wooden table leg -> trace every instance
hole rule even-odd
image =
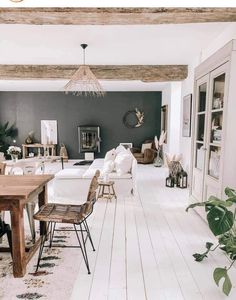
[[[23,214],[23,206],[18,204],[19,205],[14,206],[13,210],[10,211],[11,216],[12,236],[12,240],[13,262],[13,273],[14,277],[22,277],[25,275],[26,271],[26,267],[25,248],[24,225]]]
[[[47,194],[47,186],[44,186],[43,190],[38,196],[38,204],[40,208],[43,205],[48,203]],[[46,226],[47,226],[46,222],[41,222],[40,220],[40,235],[42,235],[46,234]]]

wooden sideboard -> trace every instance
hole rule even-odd
[[[38,149],[37,155],[41,153],[41,150],[42,148],[44,153],[46,149],[48,151],[47,156],[56,156],[56,145],[52,144],[42,144],[37,143],[33,144],[22,144],[22,158],[28,158],[29,156],[29,150],[32,149]],[[44,154],[45,156],[45,153]]]

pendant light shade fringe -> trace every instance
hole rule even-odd
[[[79,96],[103,97],[105,94],[105,92],[102,87],[98,80],[91,70],[88,65],[85,65],[85,50],[87,46],[87,44],[81,44],[81,46],[84,52],[83,55],[83,62],[84,64],[79,67],[79,68],[73,75],[69,82],[64,87],[66,94],[71,93],[74,95]]]

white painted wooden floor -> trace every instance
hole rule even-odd
[[[138,196],[134,198],[126,198],[118,197],[117,201],[108,202],[101,200],[97,201],[94,213],[90,218],[91,232],[97,252],[88,251],[91,269],[91,275],[87,274],[84,264],[81,260],[77,279],[72,290],[71,300],[98,300],[102,299],[123,300],[127,299],[131,300],[186,299],[190,300],[207,299],[211,300],[224,299],[236,299],[236,287],[232,291],[230,297],[225,297],[213,281],[212,274],[215,267],[228,265],[225,257],[220,251],[215,255],[210,254],[208,260],[201,263],[194,262],[192,253],[204,250],[205,242],[215,240],[206,225],[194,211],[187,213],[185,211],[188,199],[188,191],[175,188],[171,189],[165,188],[164,181],[166,174],[166,170],[153,167],[152,165],[144,166],[138,165]],[[233,284],[236,284],[236,268],[231,268],[230,273]]]

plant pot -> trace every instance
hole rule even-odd
[[[154,160],[154,166],[157,167],[162,167],[163,165],[163,160],[158,154],[157,156]]]
[[[18,160],[18,154],[11,154],[11,158],[13,162],[17,162]]]

